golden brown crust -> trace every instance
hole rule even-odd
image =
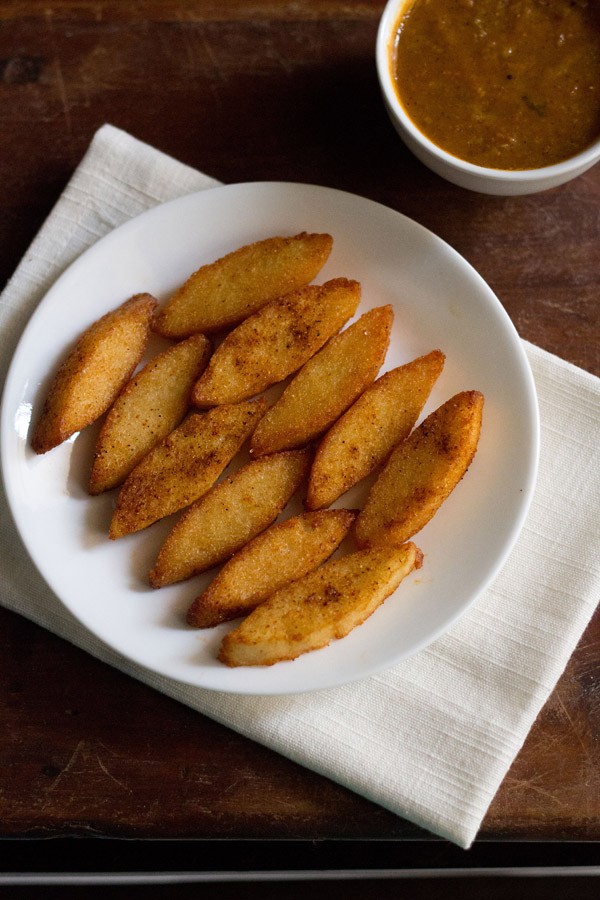
[[[218,407],[205,413],[193,413],[183,423],[147,454],[128,476],[118,494],[116,507],[110,524],[109,537],[115,539],[142,529],[162,518],[188,506],[209,490],[253,430],[264,411],[266,401],[260,398],[254,401]]]
[[[89,493],[95,495],[119,485],[146,454],[180,424],[189,407],[192,387],[210,358],[211,342],[203,335],[195,335],[172,346],[152,359],[127,384],[116,399],[103,422],[96,444],[89,484]]]
[[[327,344],[303,366],[287,387],[277,402],[269,409],[252,437],[251,453],[256,456],[304,445],[325,431],[356,399],[375,378],[385,358],[389,343],[393,317],[392,307],[388,305],[368,311],[341,333],[331,338]]]
[[[288,583],[302,577],[328,559],[345,537],[355,519],[355,512],[338,509],[304,513],[272,526],[249,542],[229,560],[203,593],[194,600],[187,614],[187,624],[201,628],[210,627],[248,613],[273,593]]]
[[[394,451],[372,487],[364,507],[355,524],[355,535],[360,547],[401,544],[422,529],[433,516],[465,474],[476,452],[481,428],[484,399],[479,391],[465,391],[454,396],[427,417]]]
[[[332,335],[336,333],[355,312],[360,300],[360,286],[357,282],[338,277],[321,285],[308,285],[264,306],[227,335],[214,354],[207,368],[194,387],[192,398],[197,407],[208,407],[227,402],[236,402],[256,395],[271,385],[280,382],[297,370],[321,348]]]
[[[237,324],[269,302],[312,281],[325,263],[331,251],[333,240],[329,234],[309,234],[305,232],[291,237],[273,237],[244,246],[199,269],[178,289],[154,318],[153,329],[166,337],[182,338],[198,332],[208,333],[222,330]]]
[[[235,629],[224,637],[219,654],[220,661],[229,666],[271,665],[284,660],[292,660],[305,653],[326,646],[332,641],[342,638],[366,620],[399,585],[408,574],[422,565],[422,553],[414,544],[408,543],[399,548],[379,548],[357,551],[344,557],[327,562],[311,573],[279,590],[258,607]]]
[[[95,421],[107,411],[132,374],[142,357],[148,340],[150,321],[158,302],[148,294],[139,294],[132,297],[116,309],[110,311],[85,330],[54,376],[43,410],[32,436],[31,445],[37,454],[45,453]]]
[[[223,562],[244,546],[247,542],[272,524],[306,476],[310,465],[310,453],[307,449],[277,454],[251,462],[221,482],[184,512],[161,547],[156,563],[149,575],[150,584],[155,588],[186,579]]]
[[[368,387],[343,416],[338,419],[324,436],[317,449],[309,480],[306,503],[308,509],[318,509],[326,507],[384,462],[398,443],[407,437],[417,420],[434,384],[443,369],[445,357],[439,349],[387,372]]]

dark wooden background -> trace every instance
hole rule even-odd
[[[495,290],[523,338],[599,375],[600,166],[562,188],[523,198],[485,197],[448,184],[421,166],[401,144],[383,110],[375,72],[374,41],[383,3],[333,0],[230,2],[0,0],[0,285],[8,279],[81,158],[95,130],[107,121],[222,181],[281,180],[316,183],[344,189],[383,202],[435,231],[469,260]],[[90,836],[217,839],[415,839],[427,837],[414,826],[110,669],[16,615],[0,610],[0,833],[3,837]],[[480,840],[600,840],[600,617],[597,613],[489,810]]]

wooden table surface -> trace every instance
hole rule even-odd
[[[79,0],[0,0],[0,284],[5,283],[67,182],[97,128],[107,121],[224,182],[283,180],[329,185],[377,200],[413,218],[446,240],[477,268],[499,297],[522,337],[599,376],[600,165],[561,189],[521,198],[496,198],[470,193],[441,180],[416,161],[397,138],[381,104],[374,63],[374,41],[383,3],[333,0],[226,2]],[[0,833],[3,837],[84,835],[141,838],[380,839],[425,838],[416,827],[126,677],[16,615],[1,610],[0,621]],[[489,809],[479,840],[600,840],[600,617],[597,613]]]

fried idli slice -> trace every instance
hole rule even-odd
[[[194,272],[158,312],[153,321],[153,330],[167,337],[181,338],[197,332],[215,332],[234,326],[267,303],[312,281],[324,265],[331,252],[333,240],[329,234],[304,232],[290,237],[277,236],[243,246]]]
[[[264,398],[233,405],[224,405],[204,413],[193,413],[145,456],[127,477],[119,492],[109,531],[109,538],[115,539],[144,528],[156,521],[189,505],[209,490],[251,433],[265,408]]]
[[[402,543],[422,529],[431,519],[465,474],[477,450],[481,427],[484,398],[479,391],[466,391],[457,394],[433,412],[395,449],[370,490],[366,503],[355,523],[355,536],[358,545],[363,547]]]
[[[307,475],[310,463],[310,452],[306,449],[274,455],[250,462],[234,474],[220,482],[183,513],[161,547],[155,565],[148,576],[152,587],[159,587],[180,581],[218,565],[228,559],[249,541],[273,523]]]
[[[268,410],[253,435],[251,442],[251,453],[256,456],[304,445],[324,432],[356,399],[375,378],[385,358],[389,343],[393,318],[392,306],[387,305],[371,309],[339,334],[331,338],[325,346],[302,367],[272,407]]]
[[[338,509],[304,513],[273,525],[252,540],[227,562],[205,591],[193,601],[187,615],[187,624],[201,628],[210,627],[248,613],[278,589],[312,571],[328,559],[344,539],[354,520],[356,514],[349,510]]]
[[[268,666],[284,660],[292,660],[303,654],[326,646],[334,640],[342,638],[364,622],[397,588],[407,575],[422,564],[422,552],[411,542],[399,547],[377,548],[357,551],[339,559],[329,561],[311,573],[279,590],[258,607],[235,629],[226,635],[222,642],[218,659],[229,666]]]
[[[96,444],[89,483],[89,493],[95,495],[121,484],[136,465],[150,450],[180,424],[191,404],[191,389],[209,361],[212,346],[209,339],[200,334],[177,343],[152,359],[128,382],[111,407],[102,425]]]
[[[256,395],[271,385],[282,381],[306,362],[354,315],[360,300],[360,286],[358,282],[338,277],[320,285],[308,285],[264,306],[230,332],[215,352],[208,366],[194,387],[192,399],[197,406],[204,407],[240,401]]]
[[[387,372],[375,381],[333,425],[321,440],[316,452],[309,479],[306,503],[308,509],[321,509],[329,506],[339,497],[383,463],[398,443],[407,437],[417,421],[434,385],[444,366],[445,356],[439,349]]]
[[[108,410],[142,358],[148,339],[150,322],[158,302],[150,295],[145,293],[133,296],[117,308],[104,315],[83,332],[56,372],[45,401],[43,409],[32,436],[31,446],[38,455],[47,452],[95,421]]]

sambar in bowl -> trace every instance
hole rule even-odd
[[[378,73],[388,111],[400,135],[422,161],[449,180],[471,189],[498,194],[527,193],[556,186],[580,174],[600,159],[600,2],[596,0],[389,0],[380,23],[377,46]]]

